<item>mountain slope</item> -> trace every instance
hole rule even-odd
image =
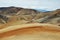
[[[2,24],[13,23],[15,26],[15,24],[19,24],[22,23],[23,25],[24,21],[26,23],[37,23],[35,22],[40,23],[44,23],[55,24],[60,25],[60,9],[52,11],[46,12],[40,12],[36,10],[32,9],[28,9],[17,7],[4,7],[0,8],[0,24]]]

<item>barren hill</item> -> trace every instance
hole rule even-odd
[[[0,8],[0,40],[60,40],[60,9],[52,11],[46,12],[40,12],[36,10],[32,9],[29,9],[17,7],[4,7]]]
[[[16,24],[20,24],[23,23],[21,24],[26,23],[37,23],[35,22],[40,23],[47,23],[60,25],[60,9],[48,12],[40,12],[36,10],[32,9],[28,9],[17,7],[4,7],[0,8],[0,25],[3,24],[12,23]]]

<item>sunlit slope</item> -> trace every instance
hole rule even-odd
[[[29,24],[25,24],[19,25],[9,26],[5,28],[1,29],[0,30],[0,39],[3,40],[60,40],[60,27],[55,25],[49,24],[43,24],[35,23],[31,23]]]

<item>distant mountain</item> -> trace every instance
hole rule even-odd
[[[50,12],[48,10],[40,9],[34,9],[40,12]]]

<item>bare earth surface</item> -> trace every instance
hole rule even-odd
[[[50,24],[46,24],[34,23],[29,23],[31,24],[26,24],[18,25],[10,26],[0,29],[0,40],[60,40],[60,27],[55,25]]]

